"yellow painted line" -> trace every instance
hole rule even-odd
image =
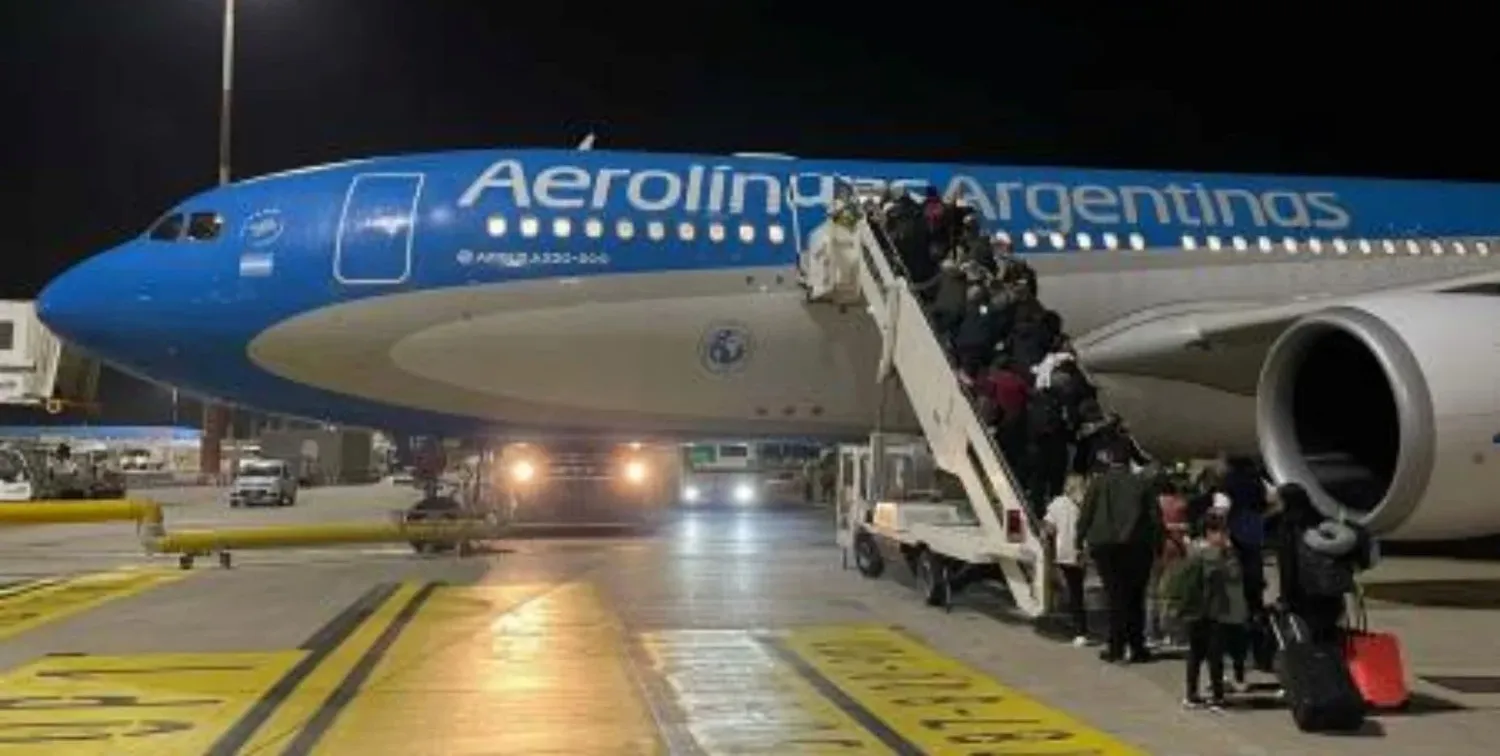
[[[84,575],[61,580],[30,591],[14,591],[0,596],[0,640],[4,640],[36,628],[83,612],[115,600],[139,594],[160,585],[179,580],[186,576],[184,572],[153,569],[130,569]]]
[[[653,672],[667,689],[681,724],[701,750],[708,754],[764,754],[771,756],[802,754],[897,754],[851,715],[824,697],[794,669],[746,631],[689,630],[645,634],[640,637]]]
[[[1002,684],[992,678],[936,652],[904,634],[885,627],[851,626],[792,630],[779,642],[812,670],[918,750],[929,754],[993,754],[1008,753],[1119,756],[1144,756],[1144,752]]]
[[[47,657],[0,677],[0,754],[87,756],[93,754],[140,754],[152,756],[200,755],[304,655],[301,650],[263,653],[167,654]]]
[[[651,715],[628,668],[625,636],[620,624],[590,583],[567,583],[560,586],[487,586],[438,588],[378,661],[352,698],[310,749],[314,754],[444,754],[656,754],[662,751]]]
[[[402,584],[366,618],[304,678],[276,708],[268,719],[259,726],[239,750],[243,754],[278,753],[313,720],[316,714],[342,682],[422,589],[422,583],[408,582]]]
[[[0,599],[7,597],[40,589],[44,587],[62,582],[62,577],[49,578],[29,579],[14,582],[0,589]]]

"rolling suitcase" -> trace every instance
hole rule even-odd
[[[1271,615],[1270,622],[1280,653],[1278,676],[1295,723],[1299,729],[1308,732],[1357,730],[1363,725],[1366,714],[1366,704],[1351,675],[1341,645],[1313,643],[1305,622],[1294,614],[1277,612]]]

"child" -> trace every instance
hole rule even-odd
[[[1204,518],[1203,541],[1192,549],[1182,564],[1171,576],[1169,594],[1179,618],[1187,628],[1189,644],[1187,659],[1185,708],[1201,708],[1206,704],[1201,696],[1200,677],[1202,666],[1207,662],[1211,697],[1206,705],[1212,710],[1221,711],[1225,703],[1224,659],[1228,651],[1228,644],[1243,628],[1248,616],[1240,564],[1231,546],[1226,521],[1222,514],[1211,512]]]
[[[1054,540],[1056,560],[1066,583],[1068,607],[1073,627],[1073,646],[1080,647],[1087,645],[1087,623],[1084,599],[1084,582],[1086,571],[1082,556],[1076,546],[1076,535],[1079,507],[1083,492],[1083,483],[1081,477],[1069,477],[1063,492],[1049,503],[1044,520]]]

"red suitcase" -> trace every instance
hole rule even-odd
[[[1352,678],[1366,703],[1373,708],[1387,710],[1404,708],[1408,703],[1410,696],[1399,638],[1391,633],[1369,631],[1362,596],[1356,595],[1356,626],[1348,631],[1345,647],[1345,655]]]

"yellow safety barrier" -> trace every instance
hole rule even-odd
[[[162,508],[157,502],[139,499],[117,499],[113,500],[75,500],[39,501],[0,504],[0,524],[23,524],[32,525],[119,522],[134,522],[144,526],[160,526],[163,522]]]
[[[302,525],[271,525],[249,528],[177,531],[146,539],[148,549],[160,553],[185,553],[202,554],[231,549],[259,549],[319,545],[419,541],[457,541],[496,537],[504,529],[483,521],[450,521],[441,523],[333,523]]]
[[[161,504],[153,501],[138,499],[119,500],[67,500],[0,504],[0,524],[34,525],[115,522],[136,522],[141,535],[142,545],[148,553],[181,555],[180,564],[185,568],[191,567],[195,557],[217,554],[223,566],[230,566],[229,551],[343,544],[423,542],[453,543],[462,546],[470,542],[501,537],[510,532],[509,527],[486,520],[474,519],[373,523],[332,523],[297,525],[271,525],[256,527],[166,532]]]

